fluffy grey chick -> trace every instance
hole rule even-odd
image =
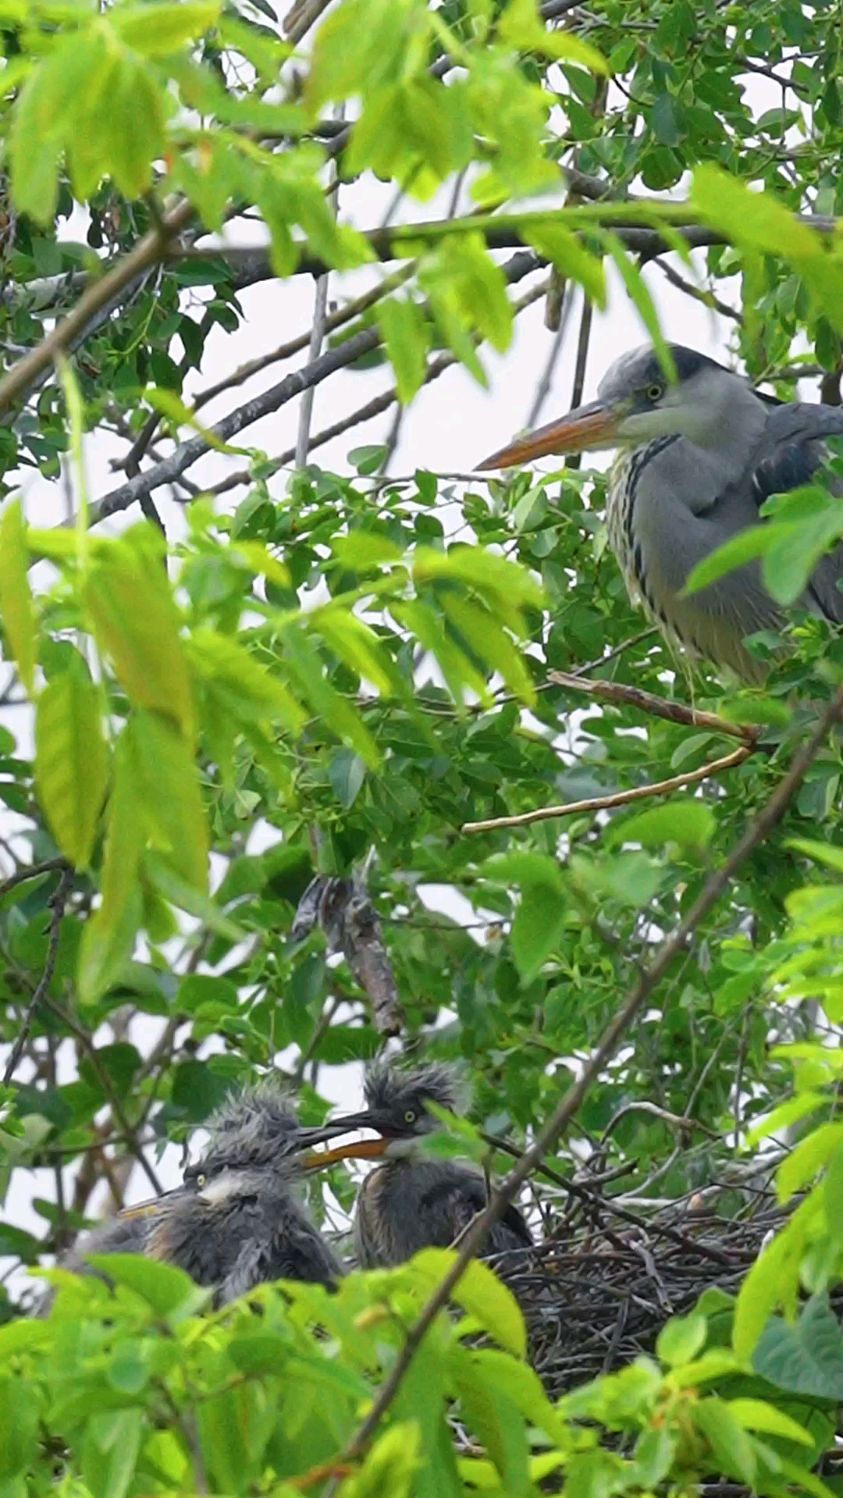
[[[427,1105],[431,1102],[453,1113],[460,1111],[461,1090],[455,1071],[442,1064],[432,1064],[406,1071],[381,1063],[368,1068],[364,1086],[365,1110],[341,1120],[345,1129],[364,1128],[375,1130],[381,1137],[328,1150],[325,1159],[376,1158],[383,1162],[365,1178],[358,1194],[355,1218],[355,1235],[358,1258],[363,1268],[398,1265],[426,1246],[449,1247],[477,1213],[488,1204],[484,1175],[468,1165],[421,1158],[416,1145],[420,1137],[440,1127]],[[483,1257],[532,1246],[532,1236],[520,1211],[511,1204],[490,1231]]]

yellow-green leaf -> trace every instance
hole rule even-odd
[[[81,1003],[92,1003],[102,996],[117,978],[132,952],[141,916],[142,900],[139,878],[140,859],[143,843],[143,832],[125,729],[115,752],[113,787],[109,803],[101,904],[83,931],[78,964],[78,990]]]
[[[27,692],[32,695],[34,688],[34,674],[37,655],[37,636],[36,619],[28,576],[29,555],[20,500],[14,500],[7,507],[0,521],[0,607],[7,644],[17,666],[21,681]]]
[[[567,30],[550,30],[545,27],[539,16],[536,0],[511,0],[498,23],[498,33],[501,39],[519,51],[536,53],[541,56],[580,64],[604,76],[610,72],[608,61],[595,47]]]
[[[146,56],[166,55],[203,34],[215,24],[220,12],[220,0],[164,0],[158,3],[114,7],[109,12],[109,19],[125,43]]]
[[[405,405],[410,402],[423,383],[426,367],[426,357],[430,342],[429,326],[420,307],[411,299],[391,298],[378,305],[376,316],[396,378],[396,386],[400,402]]]
[[[584,248],[579,239],[560,224],[545,223],[532,225],[527,221],[524,231],[524,239],[535,248],[539,254],[550,261],[564,276],[569,277],[581,285],[588,296],[600,309],[604,308],[606,303],[606,286],[603,262]]]
[[[793,260],[810,259],[824,252],[819,236],[807,226],[803,224],[768,191],[757,193],[714,164],[704,163],[694,170],[690,200],[703,222],[724,231],[735,244]]]
[[[162,562],[162,553],[149,527],[138,527],[95,557],[86,583],[84,596],[98,644],[108,654],[133,706],[158,711],[172,718],[188,736],[192,736],[194,714],[191,685],[180,635],[178,614]]]
[[[133,779],[139,814],[149,844],[193,887],[203,893],[207,890],[209,834],[196,765],[190,747],[176,727],[160,714],[141,710],[130,720],[124,733],[126,749],[131,758]]]
[[[37,791],[55,839],[65,856],[78,868],[87,868],[91,858],[99,819],[107,788],[108,752],[102,726],[102,699],[100,690],[82,669],[71,669],[50,681],[38,699],[35,723],[35,777]]]
[[[516,1299],[489,1266],[478,1260],[471,1260],[449,1296],[504,1348],[518,1357],[525,1357],[527,1344],[524,1321]],[[441,1282],[452,1266],[456,1255],[452,1249],[428,1248],[415,1255],[411,1262],[413,1273],[432,1288]]]

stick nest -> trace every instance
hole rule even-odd
[[[731,1216],[718,1209],[689,1210],[687,1201],[647,1216],[638,1210],[633,1224],[618,1218],[610,1203],[593,1197],[586,1222],[553,1224],[547,1237],[532,1249],[510,1253],[490,1261],[519,1301],[528,1328],[531,1360],[552,1398],[625,1364],[642,1354],[653,1354],[659,1332],[670,1317],[690,1313],[705,1290],[713,1287],[734,1295],[769,1235],[781,1225],[786,1215],[765,1189]]]

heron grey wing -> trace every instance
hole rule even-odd
[[[764,455],[752,467],[751,484],[753,496],[759,507],[773,494],[786,493],[810,482],[829,455],[826,441],[829,437],[843,439],[843,409],[824,405],[790,404],[773,409],[764,431]],[[821,560],[813,573],[807,590],[809,602],[815,606],[822,616],[835,623],[843,623],[843,595],[837,585],[843,574],[843,544]],[[832,493],[843,496],[843,481],[829,485]]]
[[[253,1240],[244,1243],[232,1267],[216,1291],[215,1302],[218,1306],[226,1305],[273,1277],[266,1273],[266,1246]]]

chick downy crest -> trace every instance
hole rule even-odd
[[[399,1132],[430,1132],[439,1127],[438,1120],[427,1110],[428,1101],[452,1113],[464,1112],[470,1104],[470,1088],[455,1067],[442,1063],[430,1063],[416,1068],[404,1070],[388,1063],[376,1063],[367,1069],[364,1085],[364,1095],[367,1107],[384,1124],[389,1123]]]

